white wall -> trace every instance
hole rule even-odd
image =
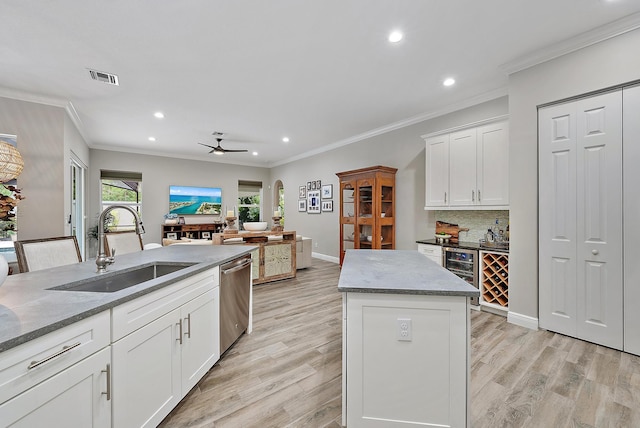
[[[537,185],[537,106],[543,104],[640,79],[640,56],[637,52],[640,45],[640,30],[636,30],[511,75],[509,81],[510,149],[510,220],[511,226],[509,308],[511,312],[533,318],[538,318],[538,191],[543,192]]]
[[[169,210],[169,185],[176,185],[218,187],[222,188],[223,205],[237,205],[238,189],[238,180],[262,181],[263,185],[263,203],[265,220],[271,222],[272,208],[269,172],[267,168],[258,168],[201,161],[187,160],[158,156],[145,155],[92,149],[90,153],[90,169],[88,189],[89,193],[88,227],[95,226],[100,210],[100,170],[130,171],[142,173],[142,218],[146,232],[142,239],[146,243],[161,243],[161,226],[164,220],[164,216]],[[95,243],[93,241],[89,257],[94,257]],[[193,216],[187,216],[187,222],[201,220]]]
[[[339,201],[337,172],[378,165],[399,168],[396,177],[396,249],[416,249],[415,240],[433,237],[435,220],[433,211],[424,211],[425,197],[425,142],[420,136],[426,134],[506,114],[508,109],[507,97],[502,97],[488,102],[374,137],[308,158],[272,168],[271,175],[272,184],[278,179],[283,181],[285,192],[285,228],[313,238],[313,252],[337,258],[339,254]],[[309,181],[319,179],[325,184],[333,184],[334,192],[334,209],[333,213],[308,214],[297,211],[298,187]]]
[[[23,158],[25,166],[17,181],[25,199],[19,203],[18,214],[18,230],[17,237],[21,240],[65,235],[65,210],[64,206],[65,170],[65,109],[58,107],[0,97],[0,133],[17,134],[17,147]]]

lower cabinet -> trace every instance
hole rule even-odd
[[[107,347],[62,371],[50,378],[38,384],[12,399],[0,405],[0,424],[4,427],[22,427],[27,428],[52,426],[65,427],[105,428],[111,426],[111,404],[109,372],[110,368],[110,351]]]
[[[442,246],[440,245],[422,244],[418,244],[418,252],[436,263],[440,266],[443,266],[442,253],[443,255]]]
[[[113,421],[115,427],[154,427],[159,424],[219,358],[219,339],[217,326],[219,322],[219,286],[177,308],[112,344],[114,401],[113,406]]]

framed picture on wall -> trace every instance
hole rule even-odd
[[[307,200],[305,199],[303,200],[299,200],[298,203],[299,203],[298,210],[300,212],[306,212],[307,204]]]
[[[307,213],[312,214],[318,214],[321,212],[320,195],[320,190],[313,190],[307,193]]]
[[[325,212],[333,212],[333,201],[331,200],[327,201],[322,201],[322,211]]]
[[[307,191],[312,190],[311,188],[312,184],[312,182],[310,181],[308,182],[307,183]]]
[[[211,237],[211,233],[208,231],[203,231],[201,235],[203,239],[210,239]]]
[[[322,188],[322,196],[321,194],[322,199],[332,199],[332,185],[330,184],[328,185],[323,185]]]
[[[321,180],[316,180],[316,188],[317,190],[321,190]]]
[[[306,186],[299,186],[299,199],[305,199],[306,197],[306,193],[307,191]]]

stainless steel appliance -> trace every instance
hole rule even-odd
[[[248,328],[249,314],[249,304],[251,285],[251,256],[247,255],[222,265],[220,273],[221,278],[220,283],[220,354],[222,355],[238,338]]]
[[[478,252],[477,250],[457,248],[447,247],[443,247],[443,266],[470,284],[479,289],[479,273]],[[476,296],[471,299],[471,304],[475,305],[479,305],[479,300]]]

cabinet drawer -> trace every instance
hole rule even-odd
[[[418,247],[418,251],[422,254],[426,256],[430,256],[438,258],[442,258],[442,247],[437,245],[419,244]]]
[[[112,309],[112,343],[182,305],[192,299],[219,285],[219,268],[217,267],[187,278],[161,289],[120,305]]]
[[[110,315],[108,310],[30,341],[0,354],[0,403],[4,402],[11,398],[58,373],[110,344]]]

